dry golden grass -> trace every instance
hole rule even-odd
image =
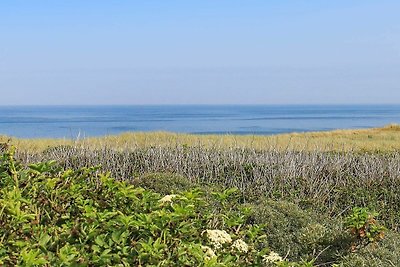
[[[79,140],[61,139],[25,139],[11,138],[4,136],[0,136],[0,143],[5,142],[10,139],[12,144],[23,150],[34,151],[41,151],[50,147],[65,145],[77,145],[82,144],[94,148],[101,148],[105,147],[118,149],[122,149],[140,147],[144,148],[153,146],[162,147],[187,145],[192,146],[215,147],[223,149],[236,148],[248,148],[260,150],[272,148],[282,150],[286,149],[301,150],[309,150],[340,151],[383,152],[400,150],[400,125],[389,125],[382,128],[378,128],[355,130],[339,130],[323,132],[295,133],[266,136],[252,135],[201,135],[183,134],[164,132],[140,132],[124,133],[119,135],[87,138]]]

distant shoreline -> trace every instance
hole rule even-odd
[[[0,107],[0,134],[22,138],[63,138],[74,139],[86,137],[98,137],[123,134],[130,132],[166,132],[201,135],[255,135],[260,136],[269,135],[327,131],[339,129],[367,129],[373,127],[379,127],[393,123],[400,123],[400,105],[203,105],[182,105],[178,106],[39,106],[25,106]]]

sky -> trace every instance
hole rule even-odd
[[[86,105],[210,104],[400,104],[400,1],[396,0],[337,0],[333,1],[309,0],[148,0],[144,1],[100,0],[1,0],[0,5],[0,105]]]

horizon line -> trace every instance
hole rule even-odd
[[[106,104],[102,103],[98,104],[93,104],[87,103],[89,104],[4,104],[0,104],[0,107],[79,107],[86,106],[84,107],[107,106],[153,106],[206,106],[381,106],[400,105],[400,103],[277,103],[275,104],[271,103],[259,104],[237,103],[220,103],[222,104],[215,103],[209,104],[205,103],[191,104],[173,103],[169,104],[146,104]]]

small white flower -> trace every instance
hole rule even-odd
[[[162,203],[168,202],[172,202],[172,199],[177,197],[177,195],[171,194],[172,195],[167,195],[163,197],[163,198],[158,201]]]
[[[205,255],[205,260],[210,260],[215,257],[216,257],[216,255],[212,249],[210,247],[206,246],[201,246],[202,249]]]
[[[248,251],[248,247],[247,243],[242,240],[243,239],[239,239],[235,241],[232,245],[232,247],[237,249],[240,252],[247,253]]]
[[[206,230],[207,236],[209,239],[212,245],[217,249],[221,248],[223,244],[230,243],[232,242],[232,240],[230,236],[226,231],[222,230]]]
[[[263,258],[263,262],[268,263],[272,263],[279,262],[283,261],[283,259],[280,255],[275,252],[271,251],[269,255],[264,255]]]

